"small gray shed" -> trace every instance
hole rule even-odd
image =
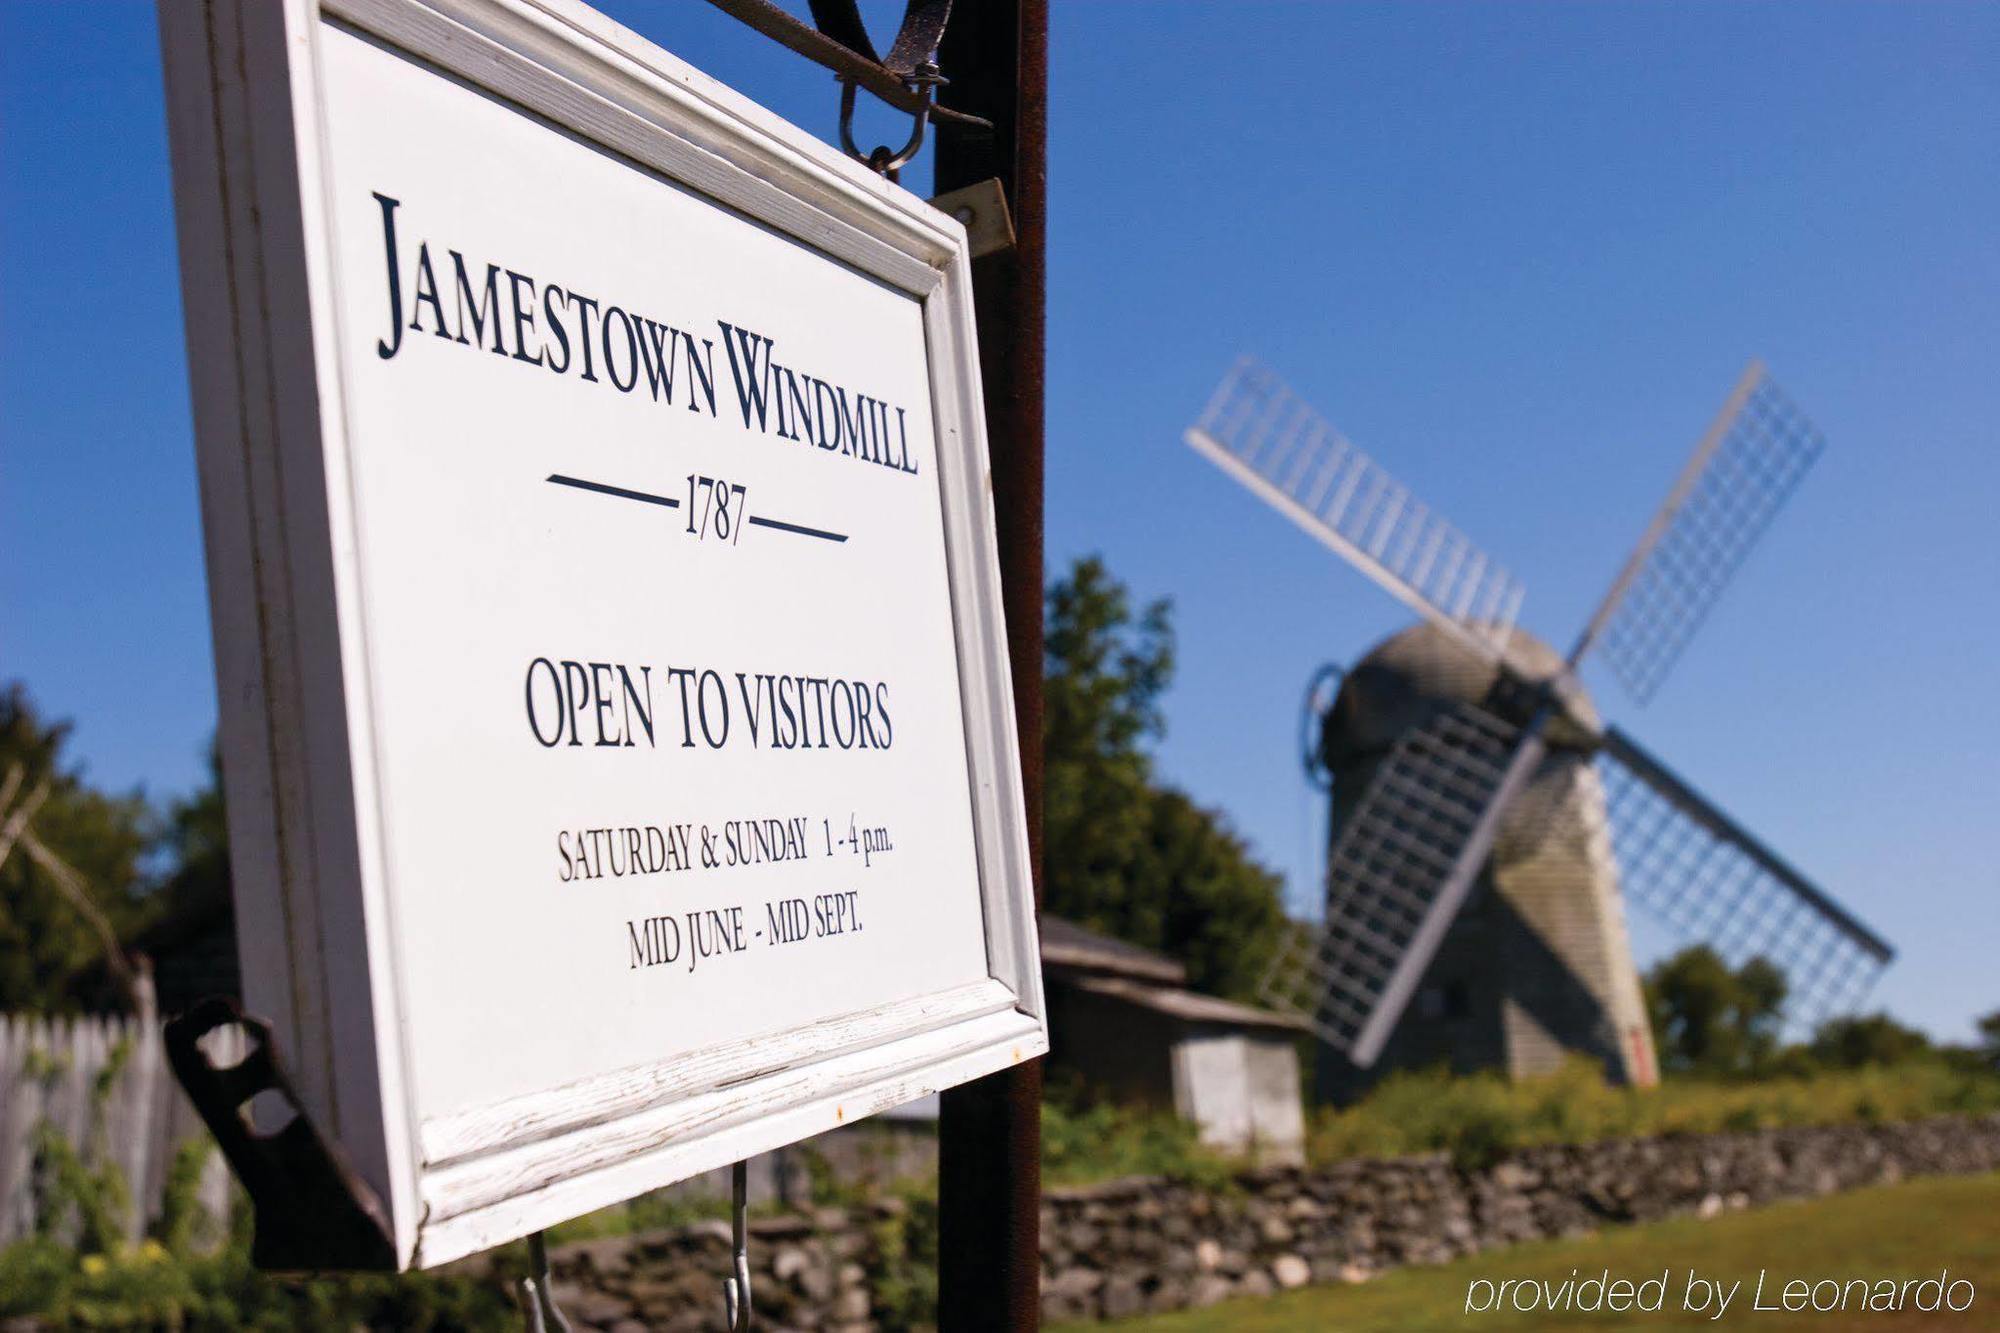
[[[1041,919],[1041,942],[1051,1030],[1050,1069],[1073,1073],[1087,1088],[1118,1100],[1171,1109],[1198,1126],[1202,1143],[1272,1162],[1298,1162],[1303,1156],[1304,1126],[1297,1043],[1306,1026],[1296,1018],[1187,990],[1185,969],[1174,960],[1046,914]]]

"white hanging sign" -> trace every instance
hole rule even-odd
[[[1046,1048],[962,227],[583,6],[551,0],[215,0],[162,14],[246,1007],[270,1019],[307,1111],[385,1202],[401,1264],[430,1266],[1037,1055]]]

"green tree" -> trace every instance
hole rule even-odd
[[[1173,678],[1174,646],[1169,602],[1158,600],[1135,612],[1128,591],[1095,556],[1079,560],[1048,591],[1046,602],[1044,733],[1046,902],[1050,911],[1133,943],[1168,954],[1186,965],[1194,987],[1244,998],[1252,992],[1282,919],[1278,877],[1256,863],[1222,816],[1156,780],[1149,748],[1165,731],[1159,700]]]
[[[1807,1048],[1809,1057],[1821,1067],[1850,1069],[1898,1064],[1930,1051],[1931,1044],[1926,1034],[1897,1022],[1885,1013],[1845,1016],[1828,1020],[1819,1026]]]
[[[1174,647],[1167,602],[1154,602],[1135,619],[1126,588],[1111,578],[1099,558],[1079,560],[1047,593],[1046,606],[1044,710],[1044,790],[1046,898],[1051,911],[1154,948],[1164,932],[1163,903],[1146,894],[1144,902],[1131,890],[1131,870],[1147,840],[1152,772],[1146,746],[1164,732],[1158,701],[1173,673]]]
[[[1996,1069],[2000,1069],[2000,1010],[1996,1010],[1977,1019],[1974,1023],[1979,1036],[1974,1049],[1982,1060]]]
[[[219,749],[213,738],[207,752],[207,783],[187,797],[173,801],[168,812],[162,840],[171,865],[159,893],[161,915],[166,918],[205,909],[218,902],[227,904],[230,893],[229,854],[225,808],[221,784]]]
[[[64,753],[71,729],[68,723],[47,721],[36,712],[23,685],[16,681],[0,690],[0,784],[12,785],[0,823],[31,806],[33,813],[0,866],[0,1010],[74,1011],[86,1007],[119,1005],[121,996],[88,979],[102,975],[103,946],[97,933],[43,864],[30,854],[28,833],[74,871],[118,938],[129,937],[151,910],[143,864],[156,839],[156,818],[141,792],[114,796],[93,788]]]
[[[1727,1074],[1755,1073],[1767,1065],[1777,1048],[1779,1016],[1788,986],[1782,970],[1767,960],[1754,957],[1734,970],[1707,945],[1692,946],[1657,964],[1645,978],[1645,994],[1662,1067],[1670,1071]]]

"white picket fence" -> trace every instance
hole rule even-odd
[[[97,1118],[103,1116],[103,1152],[120,1168],[134,1204],[128,1224],[128,1239],[136,1242],[159,1212],[167,1174],[181,1143],[207,1138],[206,1128],[178,1086],[167,1063],[159,1025],[127,1017],[50,1018],[36,1015],[0,1015],[0,1246],[33,1232],[36,1224],[35,1141],[43,1123],[57,1129],[80,1152],[88,1152]],[[228,1201],[228,1172],[218,1153],[211,1149],[197,1197],[212,1219],[222,1220]],[[101,1075],[121,1054],[123,1059],[101,1103],[95,1090]]]

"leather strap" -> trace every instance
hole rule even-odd
[[[933,60],[949,17],[952,0],[907,0],[904,18],[887,58],[878,57],[858,11],[858,0],[808,0],[814,20],[821,32],[882,66],[900,78],[909,79],[919,63]]]
[[[949,17],[950,0],[908,0],[904,21],[886,59],[878,57],[853,0],[809,0],[817,27],[805,24],[769,0],[710,0],[717,8],[791,50],[826,67],[872,93],[887,104],[914,115],[926,106],[926,98],[907,84],[918,64],[932,58]],[[992,129],[992,122],[928,101],[929,113],[933,121],[970,129]]]

